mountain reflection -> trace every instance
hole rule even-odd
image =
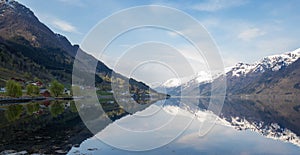
[[[298,98],[288,97],[279,97],[281,99],[260,97],[247,98],[243,97],[227,97],[222,110],[219,116],[208,110],[210,98],[190,98],[180,99],[172,98],[163,103],[157,103],[152,105],[147,109],[132,115],[128,115],[110,124],[96,135],[81,143],[80,147],[73,147],[68,154],[130,154],[132,153],[121,149],[137,150],[142,148],[146,149],[157,144],[162,144],[156,149],[144,152],[142,154],[187,154],[222,154],[296,154],[300,151],[299,124],[299,113],[295,108],[299,103]],[[174,140],[169,143],[165,143],[167,138],[174,136]],[[175,136],[183,130],[185,125],[187,126],[186,130],[178,137]],[[209,130],[203,134],[198,135],[201,130]],[[141,136],[137,136],[139,131],[144,131]],[[160,128],[153,127],[166,123]],[[159,132],[149,133],[155,130],[160,130]],[[215,125],[209,125],[210,123]]]
[[[99,100],[101,104],[97,103],[89,102],[89,98],[78,101],[57,101],[59,100],[16,104],[4,105],[0,105],[0,152],[4,150],[10,150],[23,151],[25,150],[30,153],[44,153],[49,154],[66,153],[73,146],[77,146],[85,139],[90,137],[93,135],[83,122],[78,113],[80,111],[81,115],[85,115],[94,121],[97,131],[100,131],[114,121],[129,114],[112,99]],[[150,101],[140,106],[136,105],[132,105],[128,107],[132,113],[146,108],[156,101]],[[100,110],[94,106],[101,107],[103,113],[96,113]],[[126,104],[132,104],[130,101]]]
[[[164,123],[168,123],[163,129],[162,136],[151,134],[145,137],[149,141],[154,138],[159,138],[156,143],[167,140],[163,137],[176,133],[184,128],[184,126],[190,126],[183,135],[169,145],[170,149],[179,148],[179,144],[184,143],[184,147],[193,147],[202,148],[209,153],[221,153],[219,152],[210,152],[208,144],[214,143],[214,140],[204,143],[198,137],[199,126],[205,129],[203,125],[207,118],[213,118],[209,121],[215,120],[216,125],[206,129],[211,131],[203,135],[213,139],[218,135],[225,138],[233,139],[242,143],[253,143],[251,139],[263,143],[270,142],[274,139],[289,143],[283,144],[279,142],[272,142],[272,146],[280,146],[288,148],[292,151],[299,150],[300,142],[300,114],[299,110],[300,104],[298,97],[287,96],[278,98],[274,97],[270,98],[266,97],[227,97],[225,101],[219,116],[208,110],[210,99],[206,98],[187,98],[181,99],[171,98],[164,102],[160,102],[135,105],[130,102],[124,102],[123,105],[130,104],[130,113],[115,101],[106,99],[100,100],[101,106],[93,104],[86,99],[78,101],[53,101],[37,102],[22,104],[17,104],[2,106],[0,112],[0,138],[1,136],[0,150],[14,149],[19,151],[26,150],[31,153],[37,152],[54,154],[58,152],[62,152],[66,153],[72,148],[70,155],[75,150],[86,153],[82,147],[90,148],[95,145],[100,148],[105,147],[90,139],[93,135],[81,120],[78,111],[84,116],[89,118],[91,122],[84,122],[95,124],[95,131],[98,131],[99,135],[110,135],[109,140],[114,140],[128,144],[133,143],[135,138],[129,134],[120,134],[123,136],[119,136],[112,134],[106,134],[116,130],[115,125],[120,125],[132,130],[153,130],[158,126]],[[190,148],[192,154],[196,154],[200,151],[194,148]],[[228,141],[226,144],[230,148],[235,142]],[[153,153],[162,153],[167,150],[159,149]],[[215,145],[219,146],[225,144],[218,140]],[[223,131],[229,132],[231,136],[224,135]],[[260,136],[252,134],[258,132]],[[143,142],[136,146],[143,146]],[[247,148],[241,144],[240,148]],[[293,144],[298,147],[289,146]],[[148,115],[152,117],[144,117]],[[176,150],[179,152],[183,150]]]
[[[299,99],[295,96],[265,96],[239,97],[227,97],[225,100],[220,117],[231,123],[232,126],[239,130],[246,130],[248,129],[259,133],[265,136],[272,138],[290,142],[299,146],[300,146],[300,112],[296,110],[300,104]],[[202,97],[199,101],[198,106],[203,109],[207,109],[210,100]]]

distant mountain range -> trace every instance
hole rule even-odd
[[[300,93],[300,48],[294,51],[285,53],[280,55],[276,55],[268,56],[252,64],[243,63],[239,63],[232,67],[225,69],[225,75],[212,75],[206,72],[201,72],[189,80],[187,78],[181,79],[171,79],[162,84],[159,89],[165,88],[170,95],[180,95],[182,89],[187,92],[199,92],[199,94],[205,96],[210,95],[210,91],[212,82],[218,85],[218,83],[223,82],[226,78],[227,88],[227,95],[295,95]]]
[[[112,70],[103,63],[80,49],[79,45],[72,45],[66,37],[55,33],[42,23],[38,19],[30,9],[15,1],[0,1],[0,86],[5,87],[5,81],[12,78],[18,79],[22,79],[25,81],[31,81],[35,78],[38,78],[47,83],[54,79],[58,80],[66,85],[71,85],[72,78],[73,64],[76,54],[80,54],[85,59],[79,63],[83,71],[86,67],[86,73],[82,72],[81,75],[92,74],[93,70],[88,70],[90,62],[96,62],[96,74],[92,75],[95,80],[96,86],[107,90],[111,89],[111,82],[113,70]],[[137,81],[133,79],[129,80],[131,90],[148,90],[149,88],[146,84]],[[129,79],[119,74],[115,74],[119,79],[127,80]],[[83,83],[84,83],[85,78],[81,78]]]

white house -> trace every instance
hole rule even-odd
[[[4,88],[0,88],[0,92],[3,93],[7,92],[6,91],[6,89]]]

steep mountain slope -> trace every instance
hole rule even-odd
[[[29,9],[15,1],[12,1],[7,3],[3,2],[0,3],[0,40],[1,66],[2,70],[1,75],[1,79],[8,79],[12,77],[20,78],[28,80],[33,79],[33,77],[38,77],[47,81],[51,79],[56,78],[65,83],[70,83],[73,57],[76,53],[77,47],[71,45],[65,37],[54,33],[37,19]],[[5,71],[11,74],[3,74]]]
[[[300,93],[299,89],[295,86],[300,82],[300,58],[300,49],[279,55],[270,56],[266,57],[254,64],[239,64],[227,73],[226,77],[227,79],[227,90],[228,94],[249,94],[272,95],[284,95],[291,94],[295,95]]]
[[[76,47],[72,46],[68,40],[65,37],[58,34],[54,34],[50,29],[39,21],[32,11],[15,1],[11,1],[7,3],[1,2],[0,7],[0,33],[2,38],[26,45],[30,45],[36,48],[49,48],[60,49],[67,52],[69,55],[74,56]]]
[[[73,66],[76,54],[80,54],[85,59],[77,63],[79,63],[82,70],[81,75],[89,75],[88,79],[82,78],[83,83],[91,78],[95,78],[96,86],[107,90],[111,90],[111,80],[117,77],[112,77],[113,71],[100,61],[99,61],[90,55],[81,50],[78,45],[73,45],[63,36],[55,33],[37,19],[37,18],[32,11],[16,1],[1,1],[0,4],[0,82],[0,86],[4,87],[5,81],[11,78],[19,78],[27,81],[31,81],[36,77],[41,79],[46,83],[50,82],[51,80],[56,79],[67,85],[71,85]],[[145,90],[150,88],[143,83],[130,79],[118,74],[114,74],[120,79],[129,80],[131,90]],[[93,61],[96,65],[96,74],[92,74],[95,69],[91,70],[90,65]]]

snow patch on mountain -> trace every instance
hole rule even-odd
[[[228,71],[231,72],[232,72],[232,76],[236,76],[237,77],[248,74],[250,72],[254,69],[256,65],[254,64],[239,63],[237,64],[230,70]]]
[[[199,84],[201,84],[208,83],[213,81],[213,77],[210,73],[205,71],[200,71],[202,72],[199,72],[189,81],[184,84],[183,83],[183,88],[187,88],[191,86],[195,86]]]
[[[173,78],[168,80],[161,85],[161,87],[169,88],[173,87],[177,87],[181,85],[186,86],[193,84],[195,84],[207,82],[211,82],[213,80],[212,76],[209,72],[205,71],[201,71],[190,77],[177,78]]]
[[[300,48],[297,49],[291,52],[287,52],[283,54],[268,56],[252,64],[244,63],[238,63],[234,66],[225,68],[225,72],[228,76],[229,73],[233,77],[241,77],[245,76],[250,73],[262,73],[268,70],[275,71],[277,71],[291,64],[300,58]],[[183,88],[187,88],[187,87],[205,83],[209,83],[223,75],[225,75],[220,72],[221,73],[211,73],[207,71],[201,71],[190,77],[178,78],[174,78],[170,79],[163,83],[160,87],[169,88],[177,87],[179,86],[183,86]]]
[[[182,83],[180,78],[174,78],[170,79],[165,82],[160,86],[165,87],[167,88],[180,86]]]
[[[229,70],[228,69],[227,73],[232,73],[232,76],[238,77],[242,76],[246,76],[249,73],[262,73],[266,71],[266,70],[277,71],[284,67],[285,67],[291,64],[300,58],[300,48],[299,48],[294,51],[285,53],[284,54],[268,56],[252,64],[243,63],[239,63],[237,64]]]

